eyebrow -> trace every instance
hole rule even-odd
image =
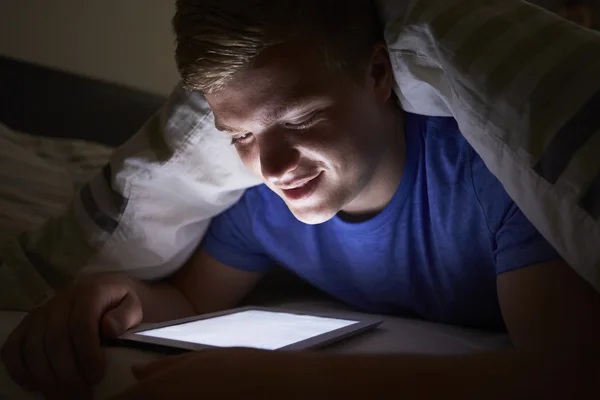
[[[274,110],[269,112],[264,119],[264,122],[269,122],[281,119],[285,115],[298,108],[304,108],[308,109],[317,105],[324,106],[330,103],[322,99],[311,97],[307,97],[303,98],[300,98],[278,107]],[[229,126],[218,119],[215,114],[214,119],[214,124],[216,129],[220,131],[232,134],[238,133],[244,131],[237,128]]]

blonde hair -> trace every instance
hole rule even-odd
[[[279,43],[306,38],[314,39],[323,52],[324,60],[329,67],[341,69],[355,74],[367,63],[374,42],[380,39],[381,35],[373,4],[368,0],[177,0],[177,10],[172,22],[177,42],[175,58],[184,87],[210,94],[224,87],[234,74],[248,64],[265,49]]]

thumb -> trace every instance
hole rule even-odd
[[[140,301],[136,294],[130,291],[126,294],[116,306],[105,313],[102,318],[101,325],[103,336],[114,338],[119,336],[129,329],[141,323],[143,315],[142,306]]]
[[[186,361],[192,358],[197,353],[185,353],[183,354],[166,357],[160,359],[146,364],[136,364],[132,365],[131,369],[132,373],[137,380],[142,380],[151,376],[166,369],[170,368],[175,365]]]

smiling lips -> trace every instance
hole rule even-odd
[[[304,199],[308,197],[313,194],[320,180],[322,174],[320,171],[319,174],[315,176],[304,179],[298,180],[289,185],[280,188],[283,193],[287,199],[292,200],[299,200]]]

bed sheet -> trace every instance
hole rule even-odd
[[[467,329],[405,318],[382,316],[384,322],[375,330],[343,341],[320,350],[335,353],[372,353],[461,354],[479,351],[505,348],[511,346],[507,335]],[[95,392],[95,398],[99,400],[106,399],[132,385],[135,382],[130,370],[131,364],[148,362],[163,356],[159,354],[141,350],[117,347],[106,348],[107,360],[107,374]],[[341,311],[355,314],[357,318],[364,314],[352,311],[347,307],[334,301],[314,301],[303,299],[290,299],[290,300],[271,302],[262,306],[272,306],[301,311],[330,312]],[[26,392],[14,384],[7,375],[3,365],[0,365],[0,400],[14,400],[42,399],[37,394]],[[19,312],[0,312],[0,343],[4,343],[7,336],[17,325],[25,313]]]
[[[97,174],[113,152],[112,148],[95,143],[78,140],[41,137],[14,131],[0,122],[0,245],[18,233],[35,229],[49,218],[60,215],[72,199],[77,190]]]

